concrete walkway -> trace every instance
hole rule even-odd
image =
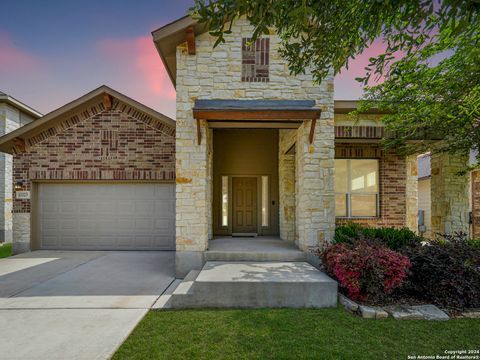
[[[174,279],[174,252],[75,252],[37,251],[0,260],[0,342],[1,348],[0,359],[79,359],[108,359],[138,323],[157,299]]]

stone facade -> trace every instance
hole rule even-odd
[[[280,239],[292,242],[295,240],[295,211],[296,207],[295,184],[295,152],[291,149],[294,145],[296,140],[296,130],[280,130],[279,135],[279,161],[278,165],[279,179],[279,199],[280,205],[279,209],[280,213]]]
[[[417,155],[406,156],[406,185],[405,189],[406,193],[406,226],[413,231],[418,232],[418,211],[419,207],[418,200],[418,164]]]
[[[335,223],[340,224],[350,222],[354,222],[369,226],[392,227],[403,227],[407,226],[406,212],[407,210],[407,171],[406,158],[397,154],[394,150],[386,153],[380,144],[342,143],[337,143],[335,149],[335,158],[374,158],[379,159],[380,187],[380,216],[378,217],[356,219],[344,218],[337,218]]]
[[[14,171],[13,182],[23,182],[21,190],[34,190],[33,182],[54,180],[67,181],[174,181],[175,152],[174,145],[175,129],[161,122],[128,110],[125,106],[117,103],[112,110],[105,110],[100,103],[90,107],[69,118],[64,119],[54,127],[28,140],[26,152],[17,153],[14,157]],[[14,228],[14,251],[18,253],[30,249],[30,226],[31,200],[16,199],[13,204]]]
[[[480,170],[475,170],[477,171],[472,171],[471,176],[471,200],[472,222],[472,229],[471,236],[476,239],[480,239]]]
[[[335,204],[334,181],[334,159],[335,155],[334,144],[334,122],[333,117],[322,122],[317,126],[315,138],[313,144],[309,144],[308,135],[310,128],[309,123],[305,123],[297,130],[296,155],[296,241],[299,248],[305,251],[311,250],[317,247],[322,247],[324,243],[332,241],[335,229]]]
[[[468,212],[469,208],[468,187],[469,180],[467,175],[458,176],[458,173],[466,168],[468,161],[468,156],[454,155],[443,153],[433,152],[431,156],[431,202],[432,200],[431,212],[432,234],[438,234],[451,233],[461,231],[468,233],[469,229]]]
[[[333,155],[334,149],[333,122],[333,75],[318,85],[314,84],[311,74],[291,76],[286,63],[278,53],[279,39],[273,32],[270,36],[269,82],[242,82],[242,39],[251,37],[253,28],[244,18],[236,21],[232,28],[232,33],[225,36],[226,42],[214,48],[215,39],[207,33],[196,35],[196,55],[189,55],[185,44],[177,47],[177,70],[176,79],[177,99],[176,178],[177,188],[176,220],[177,238],[177,262],[181,252],[190,254],[184,256],[195,257],[201,265],[201,252],[207,249],[212,226],[211,196],[212,192],[211,171],[212,161],[211,134],[205,123],[201,123],[202,140],[200,145],[197,144],[196,126],[192,111],[196,99],[299,99],[316,101],[316,106],[322,109],[322,119],[317,121],[315,143],[310,145],[307,140],[310,125],[301,126],[297,133],[297,204],[301,201],[301,209],[307,210],[297,220],[298,243],[304,249],[310,246],[314,246],[324,239],[332,239],[334,227],[333,177]],[[323,180],[321,176],[326,176],[328,180]],[[297,215],[301,213],[297,205]]]
[[[3,216],[0,216],[0,242],[12,242],[12,233],[13,223],[12,218],[13,186],[12,182],[13,162],[13,155],[1,153],[0,158],[0,212]],[[33,121],[35,119],[20,110],[6,103],[0,103],[0,136],[4,135],[16,129]]]

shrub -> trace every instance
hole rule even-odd
[[[411,264],[408,258],[380,244],[373,244],[363,241],[359,241],[351,244],[345,243],[334,244],[329,246],[320,254],[327,272],[339,281],[340,287],[346,291],[348,296],[355,300],[362,300],[377,301],[382,299],[404,283],[409,268]]]
[[[456,234],[443,237],[424,246],[420,245],[402,249],[403,254],[408,256],[412,264],[407,290],[412,296],[432,302],[440,306],[456,308],[475,307],[480,307],[480,248],[473,246],[462,234]]]
[[[396,250],[400,249],[406,246],[410,246],[420,242],[423,239],[408,228],[397,229],[392,227],[388,228],[377,228],[367,227],[352,223],[351,223],[337,227],[335,231],[334,242],[337,243],[352,243],[356,240],[362,239],[369,240],[380,241],[386,245],[391,249]]]
[[[0,258],[3,258],[11,256],[12,252],[12,244],[10,243],[2,243],[4,244],[0,244]]]

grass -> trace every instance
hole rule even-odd
[[[314,310],[304,309],[214,310],[150,311],[115,354],[112,360],[141,359],[407,359],[407,355],[444,355],[445,350],[479,349],[480,341],[480,319],[455,319],[445,322],[433,322],[414,320],[397,321],[393,319],[377,320],[367,320],[350,315],[342,308]]]
[[[2,243],[4,244],[0,244],[0,258],[5,258],[11,256],[12,250],[12,244],[10,243]]]

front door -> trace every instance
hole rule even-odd
[[[253,177],[232,177],[233,203],[233,233],[257,233],[257,178]]]

